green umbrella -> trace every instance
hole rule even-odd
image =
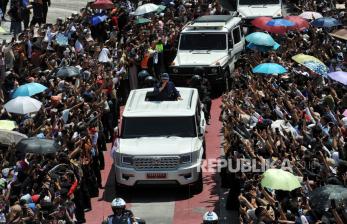
[[[291,191],[300,187],[301,187],[301,185],[297,177],[295,176],[291,173],[287,171],[285,171],[281,169],[269,169],[263,174],[261,182],[262,187],[270,188],[271,189],[276,190]]]
[[[146,18],[140,17],[138,17],[135,22],[135,24],[143,24],[151,22],[151,20]]]
[[[165,10],[166,6],[162,5],[158,5],[157,13],[158,12],[159,13]]]

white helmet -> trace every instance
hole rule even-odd
[[[210,212],[206,212],[203,217],[203,224],[217,224],[218,222],[218,217],[216,213],[214,212],[208,211]]]
[[[111,205],[112,207],[117,208],[125,208],[126,204],[126,202],[121,198],[116,198],[112,201]]]

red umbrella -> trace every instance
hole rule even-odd
[[[110,9],[114,8],[114,5],[112,1],[110,0],[97,0],[92,4],[92,8],[97,9]]]
[[[263,17],[258,17],[255,19],[251,21],[251,23],[252,25],[261,29],[262,29],[268,25],[265,24],[271,20],[273,19],[271,17],[267,17],[261,16]]]
[[[308,28],[310,24],[308,24],[310,23],[301,17],[299,16],[288,16],[284,18],[295,23],[296,24],[295,26],[290,28],[291,29],[303,30]]]
[[[265,25],[273,18],[269,17],[257,17],[257,18],[251,21],[251,24],[256,27],[269,32],[272,33],[282,34],[286,33],[288,29],[286,27],[278,26],[271,26]]]

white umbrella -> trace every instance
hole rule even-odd
[[[22,114],[26,114],[39,111],[41,107],[42,103],[39,101],[30,97],[26,96],[20,96],[7,102],[4,106],[7,112],[11,113]]]
[[[138,15],[143,15],[148,13],[155,12],[158,10],[159,6],[155,4],[151,3],[147,3],[147,4],[142,5],[138,7],[135,11],[131,13],[131,15],[140,16]]]
[[[25,134],[20,133],[16,131],[11,131],[4,129],[0,129],[0,143],[5,145],[9,145],[13,143],[17,144],[21,139],[28,138]]]
[[[321,18],[323,17],[322,14],[321,14],[317,12],[309,11],[305,11],[307,12],[304,12],[301,14],[299,16],[305,19],[310,20]]]

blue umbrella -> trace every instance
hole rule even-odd
[[[247,46],[247,48],[248,48],[255,51],[266,52],[272,50],[276,50],[281,46],[277,43],[276,42],[274,46],[264,46],[258,45],[251,43],[250,42]]]
[[[312,71],[316,73],[325,77],[327,77],[328,71],[329,73],[329,68],[325,65],[321,63],[314,61],[305,61],[307,62],[303,62],[303,65]]]
[[[254,68],[252,70],[253,73],[270,74],[282,74],[287,72],[287,70],[281,65],[274,63],[263,63],[258,65]]]
[[[246,36],[246,40],[251,43],[258,45],[265,46],[270,46],[270,47],[275,45],[276,43],[273,38],[269,34],[261,32],[255,32]]]
[[[273,19],[266,23],[266,25],[271,26],[279,26],[288,27],[295,26],[295,23],[291,21],[284,19]]]
[[[323,18],[319,18],[311,22],[312,25],[318,27],[332,27],[336,26],[341,25],[341,22],[335,19],[336,18],[328,17],[321,17]]]
[[[94,26],[95,26],[105,21],[105,19],[106,21],[108,17],[107,15],[99,14],[95,14],[97,15],[93,15],[91,18],[91,19],[90,23]]]
[[[48,88],[43,85],[42,84],[33,82],[34,83],[30,83],[23,85],[19,86],[12,95],[12,98],[15,98],[19,96],[31,96],[42,92],[46,90]]]

